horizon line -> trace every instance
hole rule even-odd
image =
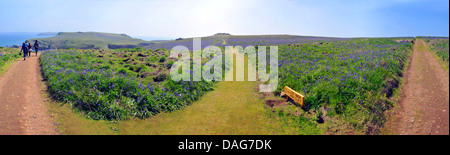
[[[449,38],[450,36],[432,35],[425,35],[405,36],[367,36],[347,37],[328,36],[316,35],[318,36],[312,35],[308,35],[288,34],[263,34],[265,33],[257,34],[235,34],[229,33],[231,37],[232,36],[284,36],[299,36],[304,37],[333,38],[349,38],[353,39],[362,38],[405,38],[414,37],[412,38],[421,37],[438,37]],[[201,36],[191,37],[193,36],[185,37],[178,37],[166,36],[136,35],[132,35],[125,33],[108,32],[90,31],[68,31],[52,32],[48,31],[46,32],[0,32],[1,33],[62,33],[60,32],[67,33],[74,33],[81,32],[86,33],[91,32],[96,33],[100,33],[121,34],[125,34],[129,36],[140,37],[150,37],[171,38],[175,38],[173,39],[180,38],[185,38],[183,39],[192,38],[199,38],[215,36],[215,34],[205,36]],[[226,36],[228,35],[223,35]]]

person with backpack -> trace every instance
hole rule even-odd
[[[26,41],[28,42],[28,56],[31,57],[32,47],[31,42]]]
[[[38,52],[39,46],[39,44],[37,40],[36,39],[34,45],[36,55],[36,57]]]
[[[26,60],[26,57],[28,53],[28,49],[27,42],[29,41],[25,41],[22,45],[22,47],[21,51],[23,51],[24,60]]]

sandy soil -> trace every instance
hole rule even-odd
[[[48,112],[47,104],[45,102],[44,92],[45,86],[42,81],[38,57],[32,54],[32,57],[25,60],[21,59],[14,63],[4,74],[0,79],[0,135],[39,135],[56,134],[54,125],[53,125],[51,116]]]

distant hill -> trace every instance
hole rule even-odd
[[[54,36],[58,34],[58,32],[43,32],[36,35],[40,36]]]
[[[250,45],[255,46],[277,45],[286,44],[297,44],[313,42],[326,42],[342,40],[348,40],[352,38],[342,38],[324,37],[308,36],[286,35],[233,35],[226,33],[218,33],[212,36],[200,37],[201,39],[202,48],[212,45],[217,46],[241,46],[245,47]],[[189,49],[193,49],[193,38],[179,38],[179,39],[162,42],[148,45],[143,48],[154,49],[163,48],[167,49],[171,49],[174,47],[179,45],[187,47]]]
[[[226,33],[217,33],[213,36],[227,35],[231,35],[232,34]]]
[[[441,36],[417,36],[417,38],[433,39],[449,39],[449,37]]]
[[[96,32],[59,32],[56,36],[52,37],[33,39],[29,39],[30,41],[39,40],[41,49],[67,49],[71,48],[80,49],[109,49],[128,48],[143,47],[149,49],[156,49],[160,48],[171,49],[178,45],[185,46],[192,50],[193,42],[193,38],[181,38],[174,40],[167,40],[149,41],[133,38],[125,34],[102,33]],[[312,42],[325,42],[351,39],[349,38],[341,38],[321,37],[307,36],[285,35],[233,35],[226,33],[219,33],[211,36],[201,37],[202,43],[202,49],[209,45],[222,46],[246,46],[251,45],[256,46],[290,44],[296,44]]]
[[[137,47],[148,46],[153,43],[139,39],[133,38],[125,34],[102,33],[98,32],[61,32],[56,35],[57,36],[45,38],[29,39],[30,41],[34,42],[34,40],[39,40],[41,49],[67,49],[71,48],[80,49],[107,49],[128,48],[133,48]]]

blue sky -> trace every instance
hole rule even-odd
[[[0,32],[62,32],[93,31],[117,33],[124,33],[134,36],[185,37],[207,36],[220,32],[226,32],[239,35],[256,34],[283,34],[338,37],[385,37],[408,36],[449,36],[449,0],[443,0],[70,0],[0,0]]]

